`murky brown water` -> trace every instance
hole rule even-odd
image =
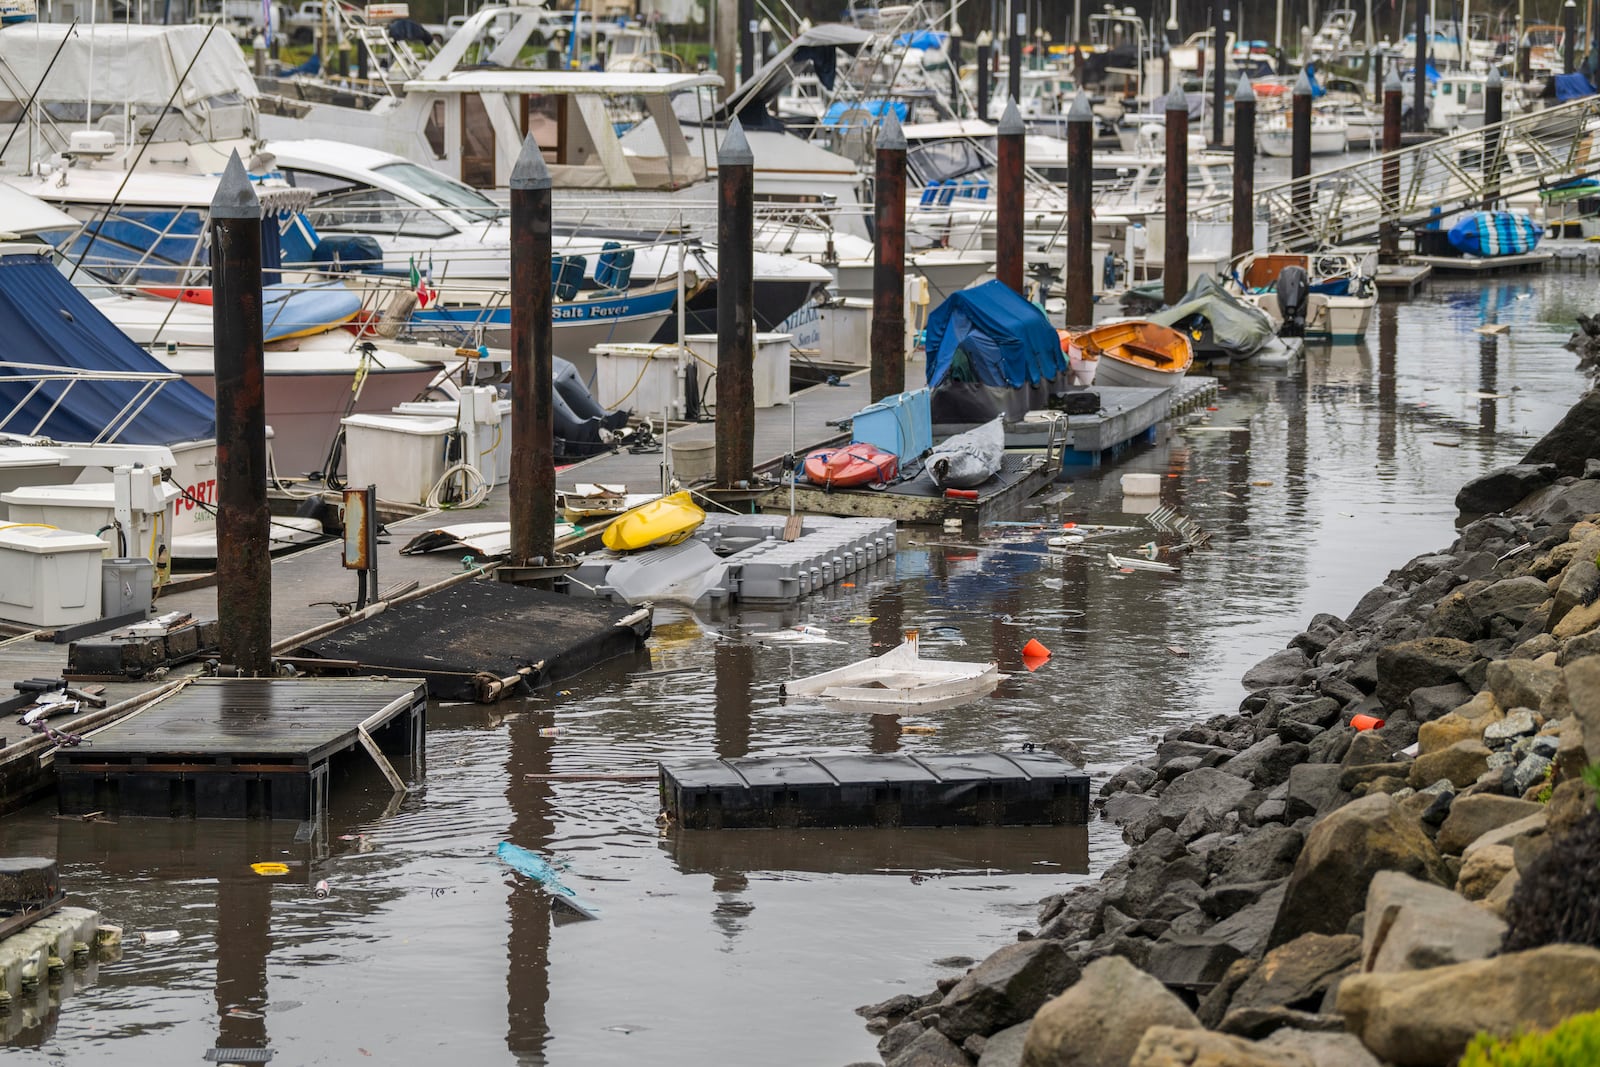
[[[130,929],[178,929],[177,944],[136,946],[44,1018],[18,1010],[0,1023],[14,1062],[197,1063],[206,1048],[270,1045],[281,1064],[841,1064],[875,1055],[854,1006],[932,985],[939,957],[983,955],[1031,923],[1035,900],[1105,866],[1121,846],[1111,830],[1055,831],[658,835],[654,785],[636,782],[537,782],[530,773],[652,769],[656,758],[831,751],[972,750],[1068,735],[1082,744],[1098,774],[1147,751],[1161,729],[1235,706],[1239,675],[1323,609],[1342,613],[1392,566],[1452,539],[1453,496],[1465,476],[1514,459],[1561,415],[1581,387],[1562,343],[1576,311],[1592,311],[1593,276],[1556,274],[1482,283],[1437,283],[1414,304],[1382,307],[1365,346],[1312,353],[1301,372],[1235,375],[1204,428],[1178,433],[1103,473],[1086,471],[1045,518],[1126,524],[1117,477],[1134,469],[1165,474],[1163,498],[1213,533],[1213,547],[1186,560],[1180,576],[1112,573],[1096,551],[1047,555],[1042,530],[991,528],[979,545],[937,531],[904,535],[896,569],[862,577],[789,613],[708,619],[661,611],[652,661],[585,678],[559,697],[493,708],[446,707],[431,712],[425,789],[390,812],[346,789],[326,846],[295,844],[292,826],[129,821],[109,826],[55,820],[47,803],[0,822],[0,851],[59,856],[72,895]],[[779,700],[777,683],[892,643],[901,627],[920,627],[928,655],[998,660],[1015,675],[992,699],[915,719],[937,733],[901,735],[899,722]],[[601,908],[600,922],[554,924],[544,893],[497,862],[493,849],[505,838],[565,860],[568,880]],[[804,621],[826,628],[843,645],[763,646],[744,631]],[[1055,652],[1036,673],[1021,668],[1019,648],[1035,637]],[[289,878],[259,878],[248,864],[271,858],[291,864]],[[1103,543],[1126,551],[1153,538],[1145,528]],[[1486,317],[1513,327],[1499,339],[1472,333]],[[316,900],[310,887],[326,877],[333,895]]]

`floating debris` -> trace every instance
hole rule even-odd
[[[1108,564],[1114,569],[1129,571],[1143,570],[1164,573],[1174,573],[1178,569],[1170,564],[1134,557],[1120,557],[1108,552],[1107,557]]]

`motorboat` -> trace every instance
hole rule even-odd
[[[981,486],[995,476],[1002,464],[1005,446],[1003,420],[997,417],[975,428],[953,436],[934,446],[925,459],[925,468],[936,486],[942,489],[963,489]]]
[[[1349,131],[1347,121],[1340,115],[1323,111],[1314,111],[1311,120],[1311,155],[1324,155],[1342,153],[1348,148]],[[1284,111],[1266,118],[1259,126],[1257,132],[1257,143],[1263,154],[1279,157],[1291,157],[1293,150],[1293,130],[1291,113]]]
[[[1074,349],[1080,351],[1083,358],[1097,361],[1096,381],[1102,385],[1166,388],[1179,383],[1193,362],[1193,350],[1187,335],[1176,329],[1141,320],[1128,320],[1104,324],[1071,336],[1068,342],[1069,362]]]
[[[680,491],[631,509],[614,520],[602,533],[602,544],[611,551],[624,552],[677,545],[688,539],[705,520],[705,511],[694,502],[689,491]]]
[[[1272,319],[1285,320],[1287,309],[1303,319],[1303,336],[1309,340],[1345,344],[1354,343],[1364,337],[1378,301],[1375,256],[1331,250],[1312,254],[1292,253],[1253,254],[1241,259],[1234,271],[1235,283],[1244,295],[1251,297]],[[1304,272],[1305,288],[1303,306],[1286,309],[1279,293],[1280,278],[1290,269]]]
[[[865,442],[858,442],[843,447],[820,449],[812,452],[805,457],[802,468],[810,481],[826,489],[848,488],[887,483],[894,480],[898,473],[899,465],[898,456]]]
[[[887,705],[906,707],[963,702],[990,694],[1007,678],[995,662],[981,663],[921,659],[917,632],[911,630],[900,645],[878,657],[871,657],[839,668],[785,683],[790,696],[811,696],[851,704]]]

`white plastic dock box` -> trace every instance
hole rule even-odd
[[[22,487],[0,495],[0,503],[7,505],[9,521],[15,523],[39,523],[78,533],[98,534],[103,547],[110,549],[109,555],[142,556],[155,562],[158,546],[171,547],[175,520],[174,506],[181,493],[180,489],[164,481],[149,485],[149,491],[136,494],[133,515],[134,531],[126,535],[126,546],[119,544],[118,532],[113,528],[116,486],[110,482]]]
[[[789,402],[790,360],[792,336],[785,333],[755,333],[754,378],[754,404],[759,409]],[[714,334],[698,334],[687,336],[688,347],[700,358],[714,366],[717,362],[718,337]],[[707,380],[706,368],[702,363],[700,379],[703,389]],[[714,383],[707,401],[714,395]]]
[[[594,397],[599,406],[609,411],[626,408],[643,417],[681,419],[685,416],[685,365],[691,357],[679,346],[648,343],[599,344],[590,350],[595,360]],[[696,374],[699,387],[704,388],[712,372],[710,367],[701,366]]]
[[[50,529],[39,526],[0,525],[0,617],[12,622],[40,626],[64,626],[95,621],[101,617],[101,559],[105,544],[92,534]]]
[[[380,500],[399,503],[424,504],[431,490],[447,469],[445,440],[456,428],[456,419],[405,415],[360,414],[343,418],[341,422],[346,431],[347,485],[358,488],[376,484]]]
[[[512,434],[511,403],[510,399],[496,399],[494,404],[498,421],[480,424],[478,449],[483,455],[478,469],[496,485],[508,484],[511,467]],[[395,414],[457,420],[459,416],[459,402],[454,400],[404,402],[392,409]]]

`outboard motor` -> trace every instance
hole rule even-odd
[[[1302,337],[1305,333],[1309,287],[1308,275],[1303,268],[1296,266],[1286,266],[1276,278],[1275,291],[1283,322],[1279,332],[1281,337]]]

